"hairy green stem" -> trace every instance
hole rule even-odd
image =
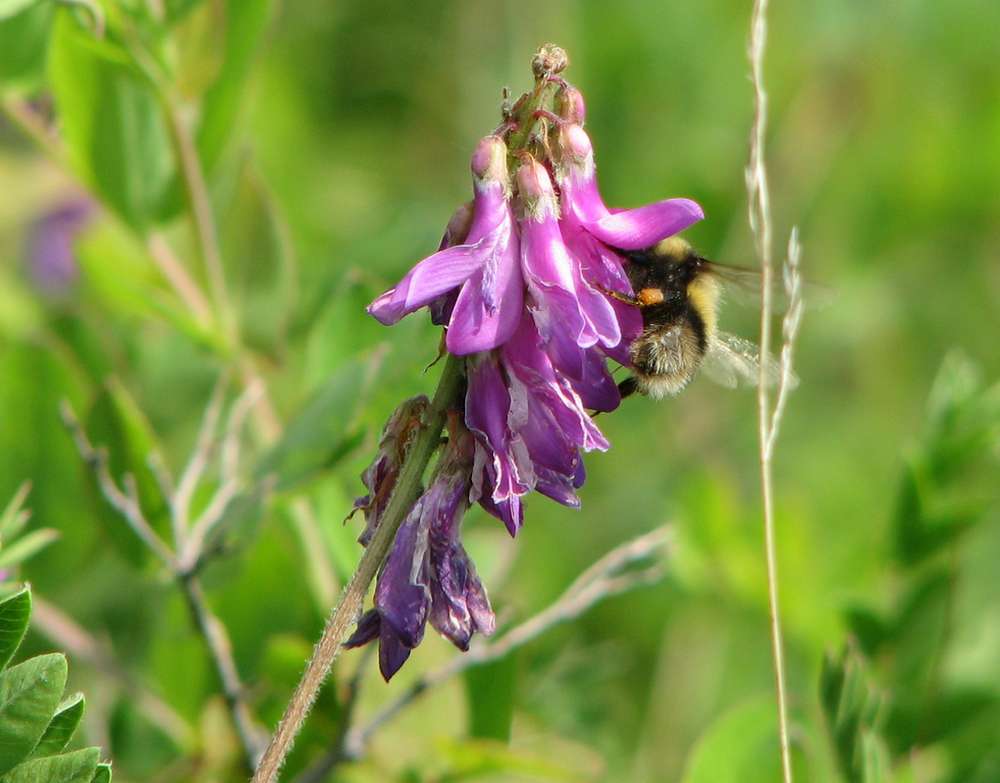
[[[301,728],[341,646],[360,614],[365,596],[388,553],[399,527],[422,491],[422,479],[433,454],[439,445],[447,410],[458,403],[464,374],[464,358],[448,355],[431,405],[424,417],[421,430],[407,454],[392,496],[375,532],[339,602],[332,611],[313,654],[253,777],[253,783],[273,783]]]

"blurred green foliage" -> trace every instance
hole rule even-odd
[[[36,527],[60,532],[16,573],[97,639],[120,670],[74,661],[69,684],[93,694],[83,734],[113,757],[117,781],[243,780],[239,752],[212,669],[179,596],[102,501],[58,418],[59,401],[68,399],[120,473],[135,474],[144,511],[167,532],[146,457],[154,448],[174,467],[186,460],[221,367],[253,367],[264,377],[283,441],[256,419],[245,462],[278,484],[250,486],[226,524],[203,576],[212,606],[230,630],[237,664],[261,722],[275,724],[334,593],[358,557],[357,522],[342,525],[382,420],[402,397],[431,390],[438,333],[417,316],[388,331],[364,315],[363,305],[435,246],[454,206],[469,197],[467,159],[477,139],[497,124],[500,87],[526,88],[530,53],[546,39],[567,47],[573,63],[566,75],[584,91],[605,200],[624,207],[675,194],[696,197],[709,216],[688,235],[709,257],[740,264],[752,259],[743,178],[751,106],[745,51],[749,7],[727,0],[684,7],[648,1],[278,3],[266,0],[96,0],[88,5],[0,0],[0,85],[8,119],[0,127],[0,499],[30,479]],[[766,76],[771,96],[769,155],[777,236],[800,225],[806,276],[831,288],[830,305],[807,310],[796,363],[799,376],[776,453],[778,543],[796,763],[800,780],[989,782],[999,779],[1000,521],[995,481],[1000,430],[996,303],[1000,297],[1000,67],[995,54],[1000,5],[976,0],[878,5],[813,1],[772,6]],[[755,400],[698,380],[682,397],[659,404],[636,399],[600,422],[615,448],[590,457],[582,512],[533,498],[509,574],[509,547],[494,520],[470,513],[467,542],[500,611],[526,617],[613,544],[674,519],[678,546],[664,584],[616,598],[526,647],[512,660],[430,692],[377,736],[368,757],[330,780],[602,780],[773,781],[778,773],[757,478]],[[216,311],[181,172],[182,153],[197,155],[209,187],[221,260],[239,326],[232,335]],[[57,287],[31,253],[42,217],[86,191],[102,206],[74,239],[76,274]],[[341,725],[343,691],[358,655],[339,665],[288,765],[293,773],[326,750]],[[358,714],[368,716],[452,650],[429,637],[390,687],[366,678]],[[722,314],[728,329],[752,337],[755,314],[734,304]],[[175,263],[208,295],[200,303],[169,282]],[[23,646],[30,655],[61,647],[60,639],[30,632]],[[26,106],[45,128],[35,141],[15,121]],[[176,122],[192,129],[191,150],[178,143]],[[34,526],[18,530],[19,542],[43,542]],[[138,693],[153,694],[173,711],[166,717]]]

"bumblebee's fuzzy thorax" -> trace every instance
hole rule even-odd
[[[720,284],[711,274],[703,273],[697,275],[689,284],[687,288],[687,295],[690,306],[698,313],[703,323],[706,335],[709,339],[717,332],[717,313],[721,292]]]

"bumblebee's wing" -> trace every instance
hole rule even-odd
[[[757,384],[759,380],[760,358],[758,347],[752,342],[724,332],[719,332],[711,339],[701,367],[711,379],[729,388]],[[769,386],[776,384],[780,377],[780,363],[773,359],[767,363],[766,380]]]
[[[752,268],[726,265],[702,259],[705,269],[723,284],[725,297],[743,306],[758,308],[760,304],[762,285],[762,277],[760,271]],[[803,297],[811,309],[824,308],[833,300],[833,291],[828,286],[808,280],[801,282]],[[775,275],[771,287],[773,313],[782,314],[790,308],[790,296],[780,273]]]

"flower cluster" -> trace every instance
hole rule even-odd
[[[627,251],[646,248],[703,218],[699,205],[687,199],[668,199],[634,209],[612,210],[605,205],[597,188],[593,147],[583,127],[585,108],[581,93],[563,81],[543,75],[538,86],[557,85],[552,111],[515,112],[532,97],[524,96],[500,130],[480,141],[472,157],[473,199],[452,216],[439,251],[417,263],[399,283],[371,303],[367,311],[386,326],[425,306],[436,323],[446,326],[445,346],[452,355],[466,357],[467,388],[463,409],[450,425],[451,436],[436,477],[406,518],[377,583],[375,609],[365,615],[351,644],[379,638],[383,676],[392,676],[420,640],[426,620],[464,650],[473,631],[490,632],[494,622],[486,595],[459,541],[460,518],[468,504],[476,502],[503,522],[513,537],[524,523],[523,498],[534,490],[562,504],[577,507],[585,475],[581,452],[610,447],[588,412],[615,410],[621,397],[605,363],[608,358],[628,365],[628,347],[642,329],[639,311],[608,294],[632,294],[625,268]],[[395,479],[403,453],[381,454],[364,477],[370,496],[359,502],[366,507],[369,535]],[[411,401],[393,415],[382,445],[405,442],[402,420],[412,419]],[[519,134],[525,121],[537,130]]]

